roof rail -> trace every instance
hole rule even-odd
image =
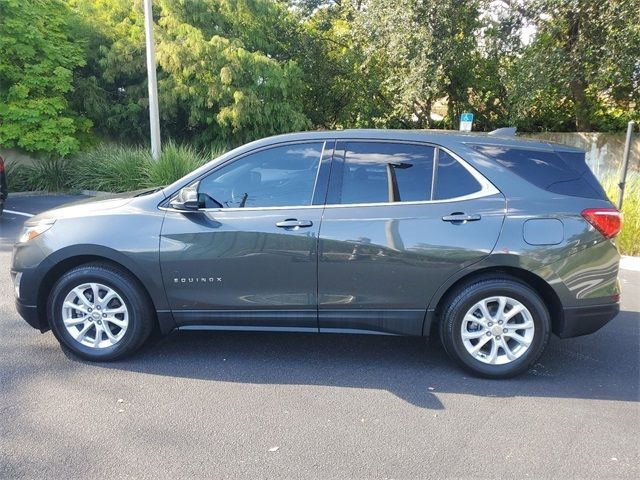
[[[488,133],[488,135],[497,136],[515,136],[517,128],[515,127],[502,127],[504,128],[499,128]]]

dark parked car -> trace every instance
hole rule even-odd
[[[4,208],[4,204],[8,194],[5,167],[4,159],[0,155],[0,215],[2,215]]]
[[[79,203],[49,211],[29,220],[15,246],[12,269],[18,309],[28,323],[44,332],[50,328],[64,346],[83,358],[102,361],[119,358],[136,350],[155,327],[164,334],[173,330],[252,330],[333,333],[360,333],[426,336],[437,332],[448,354],[465,368],[487,377],[507,377],[523,371],[541,356],[551,333],[571,337],[595,332],[619,312],[618,253],[612,239],[619,232],[621,219],[585,163],[584,152],[567,147],[498,136],[439,132],[357,130],[291,134],[259,140],[231,151],[167,187]]]

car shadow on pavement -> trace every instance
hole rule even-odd
[[[170,377],[180,377],[214,381],[266,384],[312,385],[386,390],[417,407],[437,410],[445,408],[439,397],[443,392],[484,397],[516,397],[523,396],[638,401],[639,368],[638,323],[633,312],[624,312],[616,321],[617,325],[609,325],[594,335],[564,341],[553,336],[546,352],[537,364],[523,375],[510,380],[491,380],[476,378],[455,366],[448,358],[435,339],[360,335],[209,332],[177,332],[167,337],[153,340],[134,356],[118,362],[98,364],[102,368],[117,369]]]

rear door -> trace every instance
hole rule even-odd
[[[323,216],[319,239],[318,289],[320,331],[366,331],[383,333],[420,335],[429,299],[446,279],[459,270],[479,261],[491,252],[498,238],[504,217],[505,199],[501,193],[469,165],[446,150],[434,145],[400,142],[354,141],[337,141],[331,173],[327,204]]]

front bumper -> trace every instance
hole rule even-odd
[[[20,300],[16,299],[16,308],[21,317],[32,327],[37,329],[43,332],[48,329],[43,329],[40,321],[40,317],[36,306],[32,306],[23,304]]]
[[[10,271],[16,295],[15,302],[16,308],[21,317],[31,326],[43,332],[49,330],[48,322],[43,317],[42,312],[37,308],[38,301],[36,293],[40,287],[41,281],[41,276],[36,274],[36,269],[26,269],[19,272],[14,270]]]
[[[570,338],[590,334],[600,329],[616,316],[619,313],[620,307],[619,303],[609,303],[609,304],[580,307],[574,307],[564,308],[562,320],[556,326],[553,332],[562,338]]]

